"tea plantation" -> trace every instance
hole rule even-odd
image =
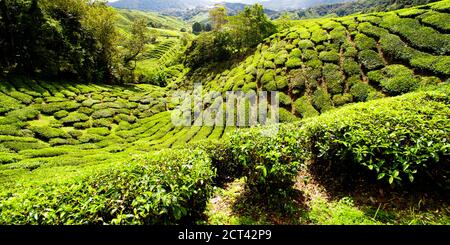
[[[390,12],[296,21],[291,21],[291,26],[269,37],[249,55],[222,71],[188,70],[178,58],[187,46],[177,29],[184,24],[172,19],[165,19],[166,30],[175,35],[159,36],[160,40],[147,48],[135,67],[143,83],[126,85],[84,84],[78,82],[33,80],[21,76],[0,81],[0,224],[322,224],[450,224],[449,196],[450,148],[450,0]],[[256,127],[238,130],[234,127],[214,126],[181,127],[173,125],[171,112],[179,105],[172,100],[174,90],[190,88],[199,76],[205,91],[217,91],[224,94],[228,91],[279,91],[281,126],[276,137],[266,137],[261,132],[272,127]],[[145,79],[164,81],[166,86],[149,85]],[[121,14],[130,19],[133,14],[125,11]],[[120,20],[126,33],[125,17]]]

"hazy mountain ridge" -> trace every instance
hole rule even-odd
[[[169,11],[191,9],[202,7],[213,6],[216,2],[209,0],[201,0],[197,1],[193,0],[118,0],[120,1],[108,3],[115,8],[136,9],[146,11]],[[319,5],[328,4],[347,2],[354,1],[352,0],[268,0],[264,1],[250,0],[243,0],[238,2],[232,2],[223,1],[229,4],[239,4],[243,5],[248,4],[253,4],[257,2],[261,3],[265,8],[277,11],[286,10],[290,10],[306,8]]]

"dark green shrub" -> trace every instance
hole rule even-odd
[[[382,22],[380,26],[384,27],[399,35],[404,38],[415,47],[421,49],[431,50],[437,54],[441,55],[445,54],[450,51],[450,35],[442,34],[432,28],[423,26],[420,24],[419,20],[415,19],[405,18],[401,18],[395,15],[389,15],[384,17]]]
[[[73,112],[66,116],[66,117],[61,119],[60,122],[62,122],[64,124],[71,124],[79,122],[84,122],[89,120],[89,116],[86,115],[82,113],[77,112]]]
[[[22,160],[22,156],[19,155],[15,153],[10,153],[0,152],[0,165],[7,164],[15,163],[16,162],[20,162],[18,161]]]
[[[372,38],[369,37],[364,34],[359,33],[359,34],[356,35],[355,40],[356,47],[360,50],[368,50],[375,49],[376,51],[376,41]]]
[[[41,139],[48,140],[54,138],[70,138],[70,135],[63,130],[62,129],[52,128],[47,126],[37,127],[39,126],[34,126],[29,128],[31,131],[35,133],[37,137]]]
[[[126,121],[130,123],[133,123],[137,121],[137,118],[135,116],[131,115],[121,114],[119,114],[114,117],[114,123],[115,121],[118,125],[121,121]]]
[[[92,126],[91,122],[87,121],[86,122],[82,122],[74,123],[73,126],[75,129],[79,129],[81,130],[89,128]]]
[[[443,90],[438,91],[414,93],[399,97],[375,101],[348,107],[321,116],[315,120],[307,121],[301,126],[302,130],[309,132],[308,137],[312,137],[313,153],[324,163],[333,163],[345,171],[353,164],[358,164],[377,174],[378,178],[387,180],[391,183],[395,182],[413,181],[416,175],[424,177],[434,169],[445,169],[446,159],[450,152],[449,144],[450,124],[448,117],[450,113],[449,87]],[[442,179],[446,176],[434,176]]]
[[[362,102],[366,101],[368,96],[371,89],[370,85],[367,84],[362,82],[360,82],[353,85],[350,90],[350,93],[357,102]]]
[[[252,83],[245,84],[242,88],[242,91],[246,93],[252,90],[256,91],[257,86],[256,82],[252,82]]]
[[[359,51],[358,60],[369,70],[373,70],[384,66],[384,64],[379,54],[376,52],[372,50],[364,50],[360,52]]]
[[[276,75],[274,70],[266,70],[266,71],[263,76],[262,75],[261,82],[262,84],[266,84],[270,82],[273,82],[275,79],[275,75]]]
[[[23,93],[16,91],[12,91],[8,93],[8,95],[27,105],[31,104],[33,101],[33,97],[24,93]]]
[[[101,118],[99,119],[93,120],[92,122],[92,126],[95,127],[107,127],[111,129],[114,123],[113,124],[113,119],[111,118]]]
[[[189,223],[196,219],[203,213],[208,199],[212,194],[212,181],[215,175],[211,167],[211,160],[203,151],[177,150],[156,153],[136,159],[130,164],[120,165],[115,169],[103,171],[94,175],[62,184],[50,184],[19,193],[1,204],[0,220],[1,224],[112,224],[172,224]],[[38,193],[46,193],[44,196]],[[30,217],[30,213],[36,214]],[[78,205],[82,203],[87,205]]]
[[[296,115],[303,117],[301,118],[306,118],[316,116],[320,115],[319,114],[319,113],[313,106],[308,98],[309,97],[304,96],[294,102],[294,107]]]
[[[115,110],[111,109],[101,109],[103,110],[96,111],[92,114],[92,118],[94,119],[107,118],[113,117],[115,114]]]
[[[93,109],[86,107],[82,107],[78,109],[78,112],[81,113],[88,115],[91,115],[94,111]]]
[[[23,136],[23,133],[18,125],[14,124],[10,124],[8,125],[0,125],[0,135],[21,136]]]
[[[311,41],[312,41],[317,44],[325,41],[328,40],[328,34],[325,30],[317,29],[319,30],[314,30],[311,35]]]
[[[334,64],[333,64],[328,63],[323,66],[323,70],[322,73],[326,83],[327,83],[327,87],[330,94],[338,94],[342,93],[344,88],[343,87],[345,77],[343,75],[340,70],[340,67]]]
[[[416,77],[412,71],[406,67],[402,65],[391,65],[386,67],[379,72],[368,75],[373,80],[379,82],[384,91],[385,91],[391,95],[398,95],[412,91],[416,90],[420,84],[420,79]]]
[[[290,123],[300,120],[290,112],[284,108],[279,108],[279,119],[280,123]]]
[[[333,108],[332,101],[329,94],[324,90],[320,88],[319,88],[314,92],[312,100],[315,108],[322,113],[329,110]]]
[[[252,190],[257,194],[269,200],[277,200],[273,197],[287,197],[294,183],[301,165],[299,160],[304,156],[302,150],[303,148],[296,139],[295,135],[299,133],[298,131],[281,131],[279,135],[268,135],[263,133],[259,128],[248,130],[243,130],[230,135],[228,147],[232,155],[233,162],[236,162],[242,169],[243,175],[247,177],[246,183],[248,188]]]
[[[25,156],[28,158],[48,157],[52,157],[64,155],[69,153],[69,151],[65,149],[53,148],[44,148],[46,149],[30,150],[25,150],[20,152],[20,154]]]
[[[305,50],[303,53],[303,57],[305,61],[316,59],[318,59],[318,52],[314,50]]]
[[[351,103],[353,100],[353,96],[350,94],[344,94],[342,95],[341,94],[333,96],[333,102],[336,107],[342,106],[346,104]]]
[[[314,47],[314,43],[310,40],[309,39],[307,40],[300,40],[298,43],[298,47],[303,50],[304,49],[309,49]]]
[[[450,31],[450,22],[448,21],[450,18],[450,14],[446,13],[442,13],[434,11],[429,11],[429,12],[421,16],[420,17],[422,22],[444,31]]]
[[[340,59],[339,53],[335,50],[331,50],[333,51],[324,51],[320,53],[319,58],[321,60],[325,62],[339,63],[339,57]]]
[[[55,102],[48,104],[43,104],[41,107],[42,112],[46,114],[51,115],[58,111],[63,110],[72,111],[78,109],[80,106],[81,105],[74,101],[67,101],[65,102]]]
[[[62,110],[57,112],[54,114],[54,116],[56,119],[60,119],[68,116],[69,114],[70,113],[64,110]]]
[[[109,128],[103,127],[99,127],[101,128],[93,128],[87,129],[86,133],[87,132],[89,134],[93,134],[102,136],[106,136],[110,134],[110,132]]]
[[[354,60],[350,58],[345,58],[344,60],[343,67],[345,72],[348,76],[359,75],[360,73],[360,67],[358,63]]]
[[[293,69],[301,67],[302,63],[302,60],[299,58],[289,58],[286,63],[286,67],[290,69]]]
[[[2,146],[7,148],[13,151],[18,152],[24,150],[33,149],[37,149],[48,148],[49,146],[50,145],[39,142],[33,142],[15,141],[9,141],[1,143]]]

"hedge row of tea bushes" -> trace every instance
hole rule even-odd
[[[130,163],[97,173],[93,175],[62,184],[49,184],[31,189],[13,193],[2,193],[0,207],[0,224],[45,224],[49,225],[68,224],[113,224],[117,225],[168,224],[192,223],[200,216],[205,208],[208,199],[212,194],[214,173],[209,156],[204,151],[178,150],[167,150],[133,159]]]
[[[225,143],[204,147],[211,155],[220,175],[231,176],[246,175],[248,186],[264,196],[271,195],[276,196],[287,194],[296,180],[300,167],[305,164],[324,164],[337,170],[339,174],[351,174],[362,169],[375,179],[393,184],[406,184],[412,182],[417,178],[431,177],[432,181],[444,188],[448,189],[450,183],[448,178],[450,171],[450,87],[447,83],[435,90],[411,93],[399,97],[387,98],[350,106],[292,124],[283,124],[279,127],[257,128],[238,131],[231,135]]]

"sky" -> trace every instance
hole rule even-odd
[[[216,2],[233,2],[248,3],[263,2],[268,0],[211,0],[209,1]],[[108,2],[115,2],[119,0],[117,0],[108,0]]]

